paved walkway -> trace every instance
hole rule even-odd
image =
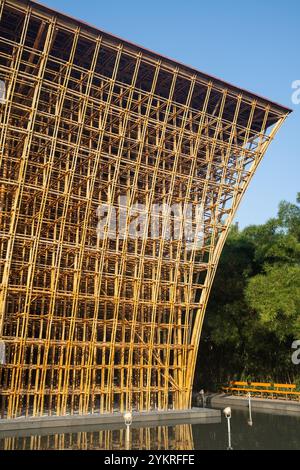
[[[279,399],[267,399],[255,397],[251,397],[252,409],[258,411],[277,413],[280,414],[300,413],[300,402],[296,401]],[[206,402],[208,406],[219,407],[217,406],[248,407],[248,398],[244,396],[221,394],[210,394],[206,396]]]

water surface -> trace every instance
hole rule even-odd
[[[90,427],[62,429],[58,432],[53,430],[32,431],[29,436],[27,431],[0,433],[0,449],[11,450],[23,449],[40,450],[68,449],[79,450],[116,450],[131,449],[136,450],[140,449],[151,450],[223,450],[228,448],[227,422],[223,415],[221,422],[209,424],[177,424],[146,427],[131,427],[129,438],[125,428],[115,429],[109,425],[104,428],[97,426]],[[248,425],[248,410],[233,409],[231,421],[231,437],[233,450],[245,450],[266,449],[270,450],[281,449],[300,450],[300,415],[285,415],[257,412],[252,412],[253,426]]]

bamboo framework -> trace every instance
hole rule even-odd
[[[4,351],[0,372],[1,382],[1,416],[7,418],[75,413],[111,412],[115,410],[182,409],[190,406],[194,371],[204,314],[217,265],[231,222],[242,197],[269,144],[290,110],[209,76],[122,40],[30,1],[0,0],[0,79],[5,85],[5,96],[0,105],[0,270],[0,338]],[[192,239],[183,232],[183,220],[190,206],[194,216],[199,205],[203,210],[202,218],[192,218]],[[153,205],[181,207],[180,214],[153,214]],[[142,212],[146,220],[138,237],[131,237],[131,225]],[[106,207],[104,223],[99,230],[99,207]],[[160,236],[153,237],[149,231],[154,220]],[[118,221],[114,231],[111,223],[115,216]],[[179,237],[172,236],[177,222]]]

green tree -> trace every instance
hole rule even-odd
[[[278,216],[261,225],[250,226],[239,232],[237,224],[232,228],[222,254],[207,310],[200,346],[198,362],[199,372],[196,382],[196,387],[205,387],[212,390],[230,379],[243,379],[250,377],[256,380],[283,381],[300,381],[300,369],[291,362],[291,346],[293,339],[300,339],[300,192],[296,204],[283,201],[279,204]]]
[[[281,342],[289,337],[296,339],[300,337],[300,266],[296,266],[285,264],[275,264],[277,265],[267,267],[265,273],[257,275],[250,280],[246,290],[246,298],[249,304],[259,315],[259,319],[261,323],[268,331],[273,332]]]

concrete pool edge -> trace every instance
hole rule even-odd
[[[82,426],[115,424],[124,425],[124,418],[123,413],[115,412],[116,413],[80,415],[50,416],[31,418],[0,419],[0,432],[7,431],[14,431],[35,429],[58,428],[78,427]],[[221,411],[208,408],[193,408],[185,410],[167,410],[162,411],[158,410],[147,412],[132,412],[133,419],[132,424],[153,424],[157,425],[174,421],[184,424],[191,421],[201,423],[207,423],[221,417]]]
[[[267,411],[286,413],[286,414],[293,413],[300,413],[300,403],[298,402],[277,399],[275,400],[253,397],[251,397],[252,410],[260,411],[269,412]],[[242,408],[248,408],[248,398],[246,397],[233,395],[219,394],[207,394],[206,397],[206,403],[210,406],[216,407],[217,406],[230,406]]]

